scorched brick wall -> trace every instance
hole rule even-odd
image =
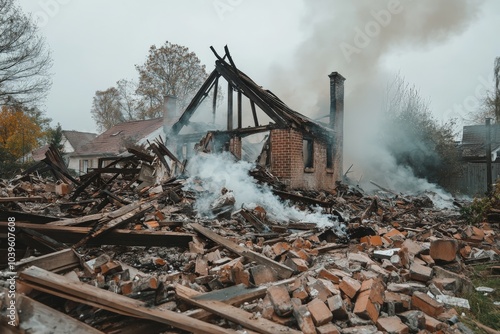
[[[326,145],[318,140],[314,140],[314,167],[310,169],[304,169],[303,150],[303,134],[292,129],[277,129],[271,131],[270,135],[271,149],[271,172],[284,183],[293,188],[312,189],[321,189],[330,190],[334,188],[335,180],[332,172],[326,169]]]

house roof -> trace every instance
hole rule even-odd
[[[484,158],[486,155],[486,125],[472,125],[470,126],[464,126],[463,128],[462,141],[460,146],[463,158],[473,159],[474,158]],[[492,151],[498,150],[500,146],[500,124],[491,124],[491,143]]]
[[[76,131],[72,130],[63,130],[62,132],[63,134],[74,149],[76,151],[80,149],[84,145],[88,143],[94,139],[97,135],[98,134],[93,133]]]
[[[79,156],[88,155],[93,155],[110,156],[118,154],[125,151],[125,146],[127,141],[137,142],[146,137],[163,126],[163,118],[155,118],[155,119],[124,122],[114,126],[99,135],[90,142],[80,147],[73,155]]]
[[[222,76],[236,90],[240,92],[248,98],[271,118],[278,128],[292,127],[316,136],[320,136],[324,138],[331,138],[334,132],[332,129],[317,122],[293,110],[270,91],[263,88],[257,84],[249,77],[235,66],[226,48],[226,57],[222,58],[216,54],[217,59],[215,63],[215,68],[192,100],[178,120],[172,127],[173,134],[178,134],[182,127],[188,124],[191,117],[201,103],[208,95],[208,91],[215,86],[218,78]],[[225,59],[227,56],[229,64]]]

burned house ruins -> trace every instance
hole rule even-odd
[[[190,147],[196,146],[198,150],[209,152],[228,151],[241,160],[246,149],[244,138],[259,133],[266,135],[266,140],[256,160],[257,164],[268,169],[285,184],[291,188],[325,190],[332,190],[342,176],[343,150],[344,79],[337,71],[329,75],[331,100],[329,119],[329,124],[317,122],[293,110],[270,91],[263,88],[257,84],[244,73],[237,68],[226,47],[226,55],[222,58],[213,50],[217,58],[214,69],[185,110],[173,124],[165,126],[167,141],[176,141],[178,156],[186,157]],[[226,128],[222,130],[213,130],[198,132],[194,129],[188,130],[192,116],[197,112],[205,99],[212,97],[212,112],[215,116],[218,102],[218,89],[221,84],[227,84]],[[166,117],[170,120],[175,113],[175,101],[166,98]],[[264,124],[258,114],[263,114],[270,120],[269,124]],[[249,103],[251,115],[243,113],[244,105]],[[250,120],[251,126],[244,126],[244,119]],[[211,112],[207,108],[202,112]]]

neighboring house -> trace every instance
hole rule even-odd
[[[180,159],[188,158],[193,147],[206,152],[217,152],[228,151],[241,160],[246,156],[252,156],[251,152],[256,150],[257,139],[262,137],[257,163],[269,169],[271,173],[292,188],[332,190],[342,177],[343,147],[344,78],[336,72],[330,74],[330,97],[329,124],[321,124],[293,110],[271,92],[258,85],[236,67],[226,49],[226,57],[217,57],[215,68],[177,121],[170,127],[165,127],[168,141],[178,144],[174,150]],[[217,109],[217,90],[223,78],[228,88],[224,125],[222,130],[201,128],[199,123],[191,122],[201,113],[206,115],[200,119],[211,119],[212,113],[214,120]],[[207,96],[213,99],[208,106],[200,107]],[[267,120],[267,124],[263,123],[262,119]],[[251,136],[258,137],[251,140]]]
[[[63,138],[62,142],[63,148],[62,152],[63,154],[63,158],[67,164],[68,168],[73,170],[78,171],[79,167],[78,162],[70,157],[74,154],[74,152],[79,150],[85,145],[92,141],[98,134],[92,133],[84,132],[69,130],[63,130],[62,132]]]
[[[62,156],[68,168],[73,170],[78,171],[78,161],[72,160],[71,157],[74,152],[78,150],[83,146],[87,144],[93,140],[98,134],[93,133],[76,131],[72,130],[63,130],[61,143],[63,147],[62,150]],[[26,158],[30,160],[39,161],[43,159],[48,147],[48,143],[32,151]]]
[[[486,125],[472,125],[463,127],[463,133],[461,142],[459,146],[461,157],[463,164],[463,175],[460,181],[460,190],[466,194],[471,195],[484,194],[487,190],[486,171],[487,173],[486,162],[486,147],[487,129]],[[500,176],[500,125],[496,124],[492,124],[490,129],[491,139],[492,178],[494,183]]]
[[[76,166],[75,170],[80,174],[87,173],[87,169],[97,167],[99,158],[115,157],[126,151],[126,143],[132,143],[136,145],[140,145],[144,143],[148,140],[152,140],[163,134],[163,128],[164,122],[163,118],[154,118],[156,119],[133,121],[117,124],[96,137],[91,141],[81,146],[70,155],[70,166]]]

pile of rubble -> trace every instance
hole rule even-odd
[[[428,196],[404,196],[382,191],[370,196],[358,188],[341,184],[332,192],[290,191],[277,183],[273,193],[296,210],[321,212],[331,222],[320,227],[313,221],[277,221],[262,205],[235,208],[233,199],[239,195],[225,188],[211,206],[212,217],[202,216],[193,208],[198,195],[186,186],[187,178],[183,176],[184,166],[160,143],[151,144],[154,155],[130,149],[130,156],[113,160],[76,179],[60,163],[56,153],[49,149],[41,165],[12,180],[2,182],[0,192],[0,224],[5,232],[14,217],[17,261],[14,266],[2,258],[3,277],[15,277],[16,293],[12,296],[8,279],[1,300],[2,333],[64,333],[176,333],[183,332],[206,333],[423,333],[427,332],[458,333],[470,331],[460,320],[461,309],[471,308],[463,295],[475,288],[467,276],[468,264],[498,261],[500,256],[499,228],[494,225],[467,226],[459,221],[458,202],[449,209],[436,209]],[[251,175],[263,182],[275,182],[271,174],[255,169]],[[48,169],[58,181],[50,181],[39,173],[41,168]],[[8,306],[16,304],[14,317]]]

